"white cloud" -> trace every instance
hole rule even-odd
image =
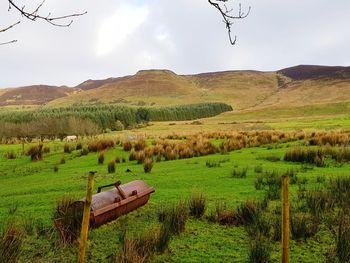
[[[100,56],[103,55],[107,55],[117,49],[121,45],[127,41],[129,36],[135,32],[146,20],[148,16],[149,12],[147,6],[140,6],[125,4],[119,7],[113,14],[103,19],[98,29],[98,33],[96,47],[96,54]]]
[[[17,44],[0,46],[0,61],[1,77],[0,88],[41,83],[55,85],[75,85],[89,78],[98,79],[134,74],[140,69],[155,68],[166,68],[181,74],[223,70],[242,69],[274,70],[299,64],[349,65],[350,49],[350,37],[348,33],[350,0],[322,0],[297,1],[293,0],[269,0],[263,1],[241,0],[243,8],[252,5],[252,12],[246,19],[236,22],[231,30],[238,38],[236,47],[228,43],[227,32],[219,13],[204,0],[104,0],[103,5],[94,0],[48,0],[45,4],[44,14],[51,12],[57,16],[77,12],[88,11],[87,15],[74,18],[74,23],[68,28],[57,28],[41,21],[31,22],[23,18],[21,24],[6,32],[0,34],[0,42],[18,38]],[[6,1],[0,1],[0,28],[10,24],[21,18],[14,10],[8,12]],[[237,10],[238,2],[232,0],[229,5]],[[325,14],[333,14],[328,19]]]

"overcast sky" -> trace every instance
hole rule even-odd
[[[41,13],[59,15],[84,11],[88,11],[87,15],[74,19],[74,23],[68,28],[58,28],[41,21],[33,22],[22,19],[14,10],[8,11],[7,1],[0,1],[0,29],[18,20],[23,21],[11,30],[0,34],[0,42],[18,39],[17,43],[0,47],[0,88],[37,84],[64,85],[74,86],[88,79],[99,79],[134,74],[141,69],[169,69],[179,74],[184,74],[239,69],[275,70],[300,64],[350,65],[350,0],[308,0],[304,1],[288,0],[241,0],[243,7],[252,6],[251,15],[233,25],[233,34],[237,35],[237,43],[234,47],[229,44],[225,27],[217,11],[208,4],[207,0],[87,0],[47,0]],[[235,8],[239,2],[233,1],[230,5]],[[35,1],[17,1],[23,4],[25,2],[35,3]]]

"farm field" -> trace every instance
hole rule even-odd
[[[152,122],[151,125],[134,131],[136,133],[151,135],[169,134],[173,133],[182,134],[192,134],[194,129],[199,132],[221,131],[244,130],[272,130],[293,131],[302,130],[306,131],[329,130],[346,130],[350,129],[349,101],[342,103],[335,103],[315,105],[311,105],[296,107],[278,107],[240,111],[235,111],[223,113],[214,117],[200,119],[194,122],[190,121],[186,121],[174,122],[170,121],[166,122]]]
[[[160,226],[158,218],[161,208],[177,203],[181,200],[188,201],[193,193],[203,193],[207,201],[207,208],[204,216],[199,219],[189,217],[184,232],[171,238],[169,248],[163,253],[152,253],[148,262],[249,262],[250,245],[253,241],[246,225],[232,226],[210,219],[220,205],[229,210],[234,210],[246,201],[261,202],[269,191],[269,184],[257,189],[256,184],[259,178],[276,173],[280,175],[292,171],[291,195],[292,215],[295,208],[300,213],[300,190],[313,189],[321,189],[331,181],[340,178],[349,178],[350,164],[345,161],[339,162],[326,155],[321,165],[284,161],[286,152],[299,146],[309,149],[318,149],[319,146],[306,146],[313,137],[309,135],[288,140],[273,140],[237,149],[230,148],[220,152],[197,157],[155,162],[151,173],[145,173],[142,165],[134,161],[129,161],[129,152],[123,150],[121,143],[104,151],[104,164],[98,164],[99,153],[93,152],[81,156],[80,150],[74,150],[70,153],[64,153],[64,142],[56,141],[46,141],[43,145],[50,148],[50,153],[44,153],[42,161],[31,161],[29,156],[22,156],[22,144],[0,145],[0,180],[1,190],[0,222],[5,222],[8,217],[20,222],[25,232],[20,262],[75,262],[77,257],[77,244],[62,246],[53,227],[52,218],[57,200],[65,196],[71,196],[78,199],[84,197],[88,171],[97,171],[95,187],[121,180],[123,184],[140,178],[156,189],[148,204],[129,214],[89,232],[89,247],[87,251],[87,262],[114,262],[121,250],[120,235],[122,230],[126,228],[130,235],[139,235]],[[316,231],[311,236],[291,241],[290,262],[327,262],[327,254],[332,253],[336,243],[336,219],[334,223],[334,228],[330,227],[328,221],[322,218]],[[271,222],[279,219],[280,203],[279,198],[271,198],[265,212]],[[280,242],[268,239],[271,262],[280,262]],[[107,174],[107,163],[117,157],[127,161],[116,164],[116,173]],[[113,140],[117,142],[124,141],[126,137],[117,133],[100,135],[99,139]],[[212,145],[217,146],[228,141],[223,136],[211,136],[209,140]],[[189,140],[179,136],[164,140],[169,143],[180,143]],[[272,224],[268,235],[273,235],[280,226]],[[4,157],[12,151],[17,157],[11,160]],[[82,139],[83,149],[90,141],[98,139]],[[255,137],[258,141],[265,136],[269,132],[263,132]],[[280,137],[278,132],[271,137],[292,138],[287,134]],[[349,134],[345,133],[336,138],[349,139]],[[147,144],[151,147],[153,139],[146,139]],[[37,143],[25,144],[26,150]],[[77,143],[70,143],[70,148],[75,149]],[[336,133],[330,133],[329,138],[336,137]]]

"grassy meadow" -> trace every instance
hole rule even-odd
[[[77,243],[69,244],[62,244],[53,226],[52,219],[57,200],[67,195],[78,199],[84,197],[88,171],[98,171],[95,180],[95,192],[97,187],[120,180],[124,183],[139,179],[143,180],[156,189],[148,204],[129,214],[89,232],[87,262],[115,262],[121,252],[121,243],[120,236],[125,229],[130,236],[138,236],[160,226],[159,215],[162,208],[175,204],[182,200],[187,203],[193,193],[202,193],[206,199],[207,208],[203,216],[199,218],[189,216],[183,232],[172,236],[168,248],[162,253],[154,252],[146,259],[150,262],[252,262],[249,255],[254,237],[249,230],[251,226],[243,223],[236,225],[225,224],[212,217],[219,207],[225,207],[225,211],[234,211],[245,201],[261,202],[269,191],[270,187],[266,182],[264,186],[257,187],[257,181],[265,176],[266,181],[274,173],[281,175],[293,170],[293,182],[290,186],[292,213],[306,213],[310,210],[301,207],[300,193],[309,189],[320,189],[336,178],[348,178],[350,165],[347,161],[335,161],[329,148],[325,154],[322,165],[307,163],[284,161],[286,151],[300,147],[307,149],[318,147],[309,145],[311,139],[318,137],[311,133],[307,135],[277,133],[270,136],[268,131],[258,135],[252,133],[242,134],[249,142],[243,146],[236,146],[236,141],[242,142],[241,135],[235,134],[231,139],[224,134],[213,134],[203,141],[208,142],[219,149],[221,144],[225,146],[215,153],[209,151],[182,159],[167,157],[167,149],[159,162],[153,157],[153,168],[150,173],[145,173],[142,165],[137,160],[129,161],[130,152],[122,149],[126,137],[118,133],[109,134],[95,138],[85,138],[80,141],[83,149],[94,140],[102,139],[115,140],[116,146],[104,150],[104,164],[98,164],[99,152],[90,152],[86,155],[82,155],[80,150],[75,150],[78,143],[70,143],[71,152],[64,153],[64,141],[45,141],[44,146],[49,147],[50,151],[43,154],[43,161],[31,161],[30,156],[22,155],[22,144],[15,144],[0,145],[0,180],[1,190],[0,221],[3,229],[8,220],[18,223],[23,232],[23,241],[19,258],[19,262],[75,262],[77,258]],[[290,240],[290,262],[328,262],[327,254],[333,253],[336,246],[336,234],[337,218],[332,221],[335,226],[331,227],[325,210],[325,217],[319,217],[317,231],[308,237]],[[270,198],[267,207],[260,211],[269,218],[264,224],[268,224],[271,233],[267,233],[268,247],[270,262],[280,262],[280,241],[274,241],[272,237],[281,226],[271,223],[279,220],[280,202],[278,198]],[[182,142],[186,142],[192,138],[174,135],[160,140],[156,139],[146,139],[147,146],[156,148],[158,143],[176,148]],[[336,133],[318,135],[319,141],[333,136],[342,141],[328,147],[341,147],[342,142],[350,139],[347,133],[337,137]],[[107,173],[107,163],[117,158],[126,160],[116,164],[116,173]],[[195,137],[191,145],[195,148],[203,139]],[[336,217],[341,209],[332,207],[331,215]],[[25,145],[25,152],[38,142]],[[12,152],[16,158],[10,159],[5,157]]]

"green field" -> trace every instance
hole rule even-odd
[[[178,160],[156,162],[151,173],[145,174],[142,166],[133,161],[117,164],[117,172],[111,175],[107,173],[107,163],[117,156],[128,158],[128,153],[118,146],[105,152],[105,164],[97,165],[97,153],[90,153],[86,156],[79,157],[77,150],[69,154],[63,152],[63,143],[57,141],[44,143],[50,147],[51,152],[44,155],[44,161],[32,162],[28,156],[21,156],[22,144],[0,145],[0,181],[1,189],[0,222],[4,222],[11,208],[18,207],[15,216],[27,230],[20,258],[20,262],[75,262],[77,258],[77,245],[64,247],[59,242],[54,230],[45,235],[38,235],[36,230],[30,230],[30,225],[42,224],[47,228],[53,228],[52,216],[56,201],[66,195],[80,198],[84,196],[88,171],[97,171],[95,187],[121,180],[124,183],[138,179],[144,180],[156,189],[147,205],[117,220],[90,232],[87,262],[110,262],[119,252],[119,244],[118,235],[123,225],[132,233],[141,233],[159,224],[158,219],[159,207],[187,199],[195,192],[203,192],[207,198],[208,204],[206,216],[213,210],[218,203],[224,203],[231,208],[235,208],[242,202],[248,200],[262,200],[266,190],[255,190],[254,183],[258,174],[255,170],[255,166],[262,166],[263,171],[279,171],[283,173],[289,169],[298,170],[298,180],[307,179],[306,188],[317,187],[316,178],[323,176],[328,179],[348,175],[350,167],[349,163],[338,165],[330,161],[326,167],[313,167],[303,170],[301,164],[282,161],[268,161],[266,157],[277,157],[282,159],[287,149],[304,142],[301,141],[241,149],[224,154],[217,154]],[[151,256],[150,262],[248,262],[248,251],[250,240],[244,226],[230,227],[208,222],[205,218],[199,219],[190,218],[183,233],[172,238],[169,248],[164,254]],[[322,225],[316,235],[305,240],[291,242],[291,262],[325,262],[325,255],[335,243],[334,237],[328,228]],[[280,242],[272,242],[272,262],[280,262]],[[233,178],[229,175],[233,169],[239,169],[248,167],[247,178]],[[6,159],[4,155],[11,150],[16,151],[18,158],[11,160]],[[223,161],[219,167],[208,168],[205,162],[209,160],[215,162]],[[292,196],[292,206],[297,194],[297,189],[301,186],[295,184],[291,186]],[[64,156],[66,163],[58,165],[58,171],[54,172],[53,168]],[[268,208],[272,210],[279,205],[279,201],[271,201]],[[213,139],[213,143],[217,145],[222,141]],[[134,174],[125,172],[128,167]]]
[[[146,133],[151,136],[152,135],[179,133],[183,133],[192,134],[194,130],[197,132],[242,130],[270,130],[293,131],[300,130],[309,131],[332,130],[336,131],[343,130],[350,130],[349,102],[343,102],[341,103],[334,103],[315,105],[311,105],[296,107],[277,107],[265,108],[243,111],[234,111],[221,114],[211,118],[206,118],[198,120],[200,124],[196,125],[189,121],[177,122],[153,122],[150,126],[134,131],[141,133]]]

